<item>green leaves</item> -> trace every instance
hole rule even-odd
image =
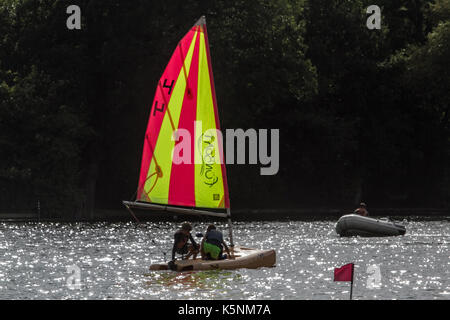
[[[81,7],[82,29],[75,32],[66,29],[66,1],[5,0],[0,2],[0,206],[32,208],[38,196],[48,208],[71,208],[63,214],[72,215],[74,207],[82,207],[87,197],[96,198],[99,207],[119,206],[121,199],[128,198],[136,187],[143,138],[156,83],[178,41],[202,13],[206,15],[220,116],[223,128],[281,128],[281,159],[279,175],[261,182],[257,169],[230,167],[230,184],[234,206],[274,205],[349,204],[361,190],[371,190],[369,195],[375,203],[389,202],[390,191],[406,190],[411,200],[420,199],[422,205],[447,200],[441,190],[450,189],[450,125],[449,121],[450,55],[450,0],[397,1],[381,0],[377,3],[382,9],[381,30],[368,30],[365,24],[370,1],[306,0],[161,1],[85,0],[76,2]],[[243,188],[250,183],[255,188]]]

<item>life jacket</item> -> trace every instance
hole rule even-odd
[[[223,233],[215,229],[211,229],[206,235],[206,242],[221,247],[222,245],[223,239]]]

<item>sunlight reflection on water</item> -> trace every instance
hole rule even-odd
[[[447,218],[440,221],[406,221],[407,235],[400,237],[374,238],[341,238],[336,235],[333,221],[251,222],[236,222],[233,229],[236,242],[249,247],[275,249],[277,253],[277,267],[252,270],[244,269],[229,271],[210,271],[175,273],[169,271],[151,272],[147,267],[153,262],[162,261],[164,251],[170,256],[171,241],[176,225],[168,222],[150,223],[137,227],[131,223],[0,223],[0,299],[219,299],[348,299],[349,283],[333,282],[333,269],[349,262],[354,262],[356,275],[353,292],[354,299],[450,299],[450,261],[449,257],[450,225]],[[67,286],[67,266],[78,265],[81,273],[81,289],[70,290]],[[381,274],[380,288],[374,289],[368,286],[369,274],[366,269],[372,265],[378,266]],[[194,232],[204,232],[207,223],[195,223]],[[226,227],[219,221],[218,226]]]

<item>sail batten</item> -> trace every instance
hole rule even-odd
[[[223,153],[223,145],[220,132],[220,127],[216,101],[205,21],[203,16],[179,42],[157,86],[146,131],[137,196],[138,201],[162,205],[223,209],[230,208]],[[184,162],[174,161],[174,147],[181,143],[190,146],[189,150],[182,149]],[[187,137],[174,134],[177,129],[189,133],[190,141],[183,141]]]

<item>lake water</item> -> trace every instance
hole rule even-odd
[[[169,256],[176,224],[167,222],[143,224],[139,227],[132,223],[0,223],[0,299],[349,299],[349,282],[333,282],[333,269],[350,262],[355,262],[354,299],[450,299],[450,218],[443,218],[439,221],[411,219],[404,220],[407,230],[406,236],[379,238],[340,238],[334,231],[335,221],[303,221],[237,222],[233,225],[235,243],[256,248],[275,249],[277,253],[277,267],[253,270],[215,271],[177,273],[169,271],[149,272],[148,267],[151,263],[163,260],[163,250]],[[204,232],[207,223],[194,223],[194,232]],[[73,279],[77,277],[78,270],[80,280],[78,287]],[[221,223],[217,221],[217,227],[224,227]]]

